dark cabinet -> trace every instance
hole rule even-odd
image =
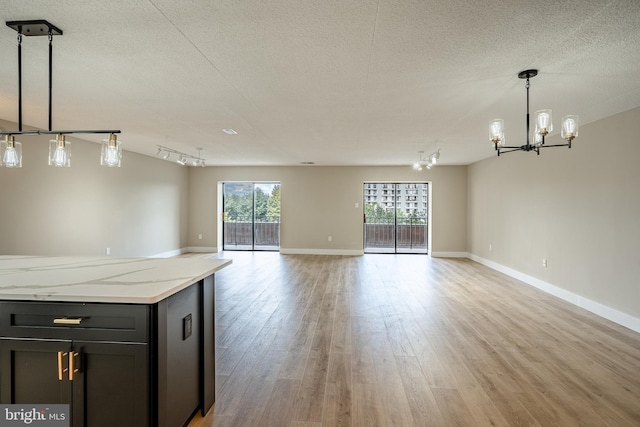
[[[64,355],[66,366],[66,358],[72,344],[68,341],[12,340],[4,340],[0,343],[1,347],[0,361],[2,361],[1,394],[3,398],[2,403],[66,404],[72,404],[72,383],[68,381],[63,381],[58,378],[58,357]]]
[[[149,348],[147,328],[149,311],[145,306],[87,304],[1,303],[0,329],[2,336],[0,343],[0,397],[1,403],[30,404],[70,404],[71,426],[149,426]]]
[[[72,427],[133,426],[176,427],[185,425],[197,410],[205,414],[214,404],[215,378],[214,332],[214,279],[213,274],[154,304],[81,303],[22,301],[0,301],[0,404],[70,404]]]

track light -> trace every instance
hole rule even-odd
[[[198,156],[187,154],[164,146],[158,145],[158,149],[157,156],[164,152],[163,159],[168,160],[171,154],[175,154],[177,158],[176,162],[181,165],[187,165],[187,163],[194,166],[206,167],[205,159],[201,155],[202,148],[197,148],[198,152]]]
[[[424,155],[424,151],[419,151],[419,160],[413,164],[413,169],[417,171],[422,171],[424,166],[427,170],[431,169],[433,165],[437,163],[440,157],[440,148],[438,150],[425,157]]]
[[[434,153],[430,156],[430,162],[434,165],[435,165],[440,157],[440,151],[438,148],[438,151]]]

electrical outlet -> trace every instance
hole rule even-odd
[[[198,239],[201,240],[202,240],[203,236],[201,233],[199,234],[198,235]]]
[[[191,336],[192,334],[192,314],[188,314],[187,316],[182,319],[183,327],[183,340],[185,340]]]
[[[547,260],[543,258],[542,261],[542,265],[545,269],[547,266]]]
[[[356,209],[359,208],[359,203],[357,202],[356,201],[355,206]]]
[[[328,236],[328,241],[331,242],[332,242],[332,236]]]
[[[489,250],[491,253],[492,249],[492,244],[489,244]]]
[[[110,255],[111,254],[111,250],[108,246],[106,249],[106,255]]]

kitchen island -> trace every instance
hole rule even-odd
[[[214,273],[230,264],[231,260],[187,258],[156,259],[148,258],[0,256],[0,404],[70,404],[71,426],[181,426],[196,412],[206,413],[213,405],[215,386],[214,323]]]

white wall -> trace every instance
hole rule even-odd
[[[439,166],[425,172],[416,172],[409,165],[394,167],[332,167],[310,166],[274,167],[211,167],[190,169],[190,200],[189,243],[191,247],[217,247],[219,238],[217,226],[222,208],[217,206],[218,192],[217,183],[225,181],[281,181],[281,247],[284,252],[343,253],[363,253],[363,182],[387,182],[428,181],[432,183],[433,199],[432,203],[433,251],[443,253],[466,253],[467,202],[466,189],[466,166]],[[198,234],[203,234],[203,240],[197,240]],[[331,243],[326,239],[330,234],[333,238]]]
[[[186,246],[188,197],[188,172],[186,168],[164,161],[125,151],[121,168],[106,168],[99,165],[100,145],[70,137],[72,151],[71,168],[52,168],[47,163],[49,136],[16,137],[23,143],[23,167],[19,169],[0,167],[0,254],[51,255],[104,255],[106,248],[110,246],[112,256],[152,256],[172,251]],[[1,129],[18,129],[14,123],[0,122]],[[125,146],[127,136],[122,136]]]
[[[557,288],[585,307],[602,305],[640,319],[640,187],[640,107],[584,126],[571,150],[564,148],[548,148],[538,156],[531,153],[518,152],[488,159],[468,166],[468,194],[469,250],[474,256],[522,273]],[[549,144],[562,143],[558,136],[549,139]],[[548,267],[542,267],[542,258],[547,259]]]

